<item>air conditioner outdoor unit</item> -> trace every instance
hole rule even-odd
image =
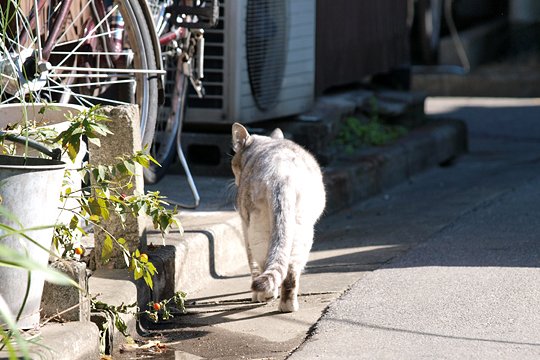
[[[235,122],[247,123],[298,114],[308,110],[314,102],[315,52],[315,0],[220,0],[220,22],[217,28],[205,31],[205,71],[204,84],[207,96],[199,100],[193,92],[189,96],[186,118],[186,123],[209,124],[229,124]]]

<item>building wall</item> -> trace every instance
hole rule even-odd
[[[407,1],[403,0],[317,0],[316,29],[316,93],[320,94],[332,87],[342,86],[359,82],[367,76],[386,72],[403,65],[409,64],[409,31],[407,25]]]

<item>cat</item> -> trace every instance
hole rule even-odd
[[[299,277],[307,262],[313,241],[315,224],[322,214],[326,203],[326,197],[322,173],[319,165],[313,156],[299,145],[284,138],[282,131],[278,128],[273,131],[270,136],[252,135],[239,122],[232,125],[232,145],[234,153],[231,163],[237,189],[236,206],[241,218],[248,259],[252,277],[252,300],[262,302],[277,298],[280,285],[281,295],[278,309],[282,312],[293,312],[299,310],[298,299]]]

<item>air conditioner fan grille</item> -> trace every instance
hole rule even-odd
[[[286,0],[248,0],[247,4],[246,25],[246,51],[249,80],[253,97],[258,108],[264,111],[269,110],[277,104],[282,86],[287,56],[287,32],[288,24]]]

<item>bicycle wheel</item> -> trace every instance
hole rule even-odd
[[[25,101],[59,103],[73,103],[85,106],[98,104],[107,105],[138,104],[141,117],[141,131],[143,145],[150,146],[153,138],[158,102],[158,73],[150,30],[147,24],[140,4],[136,1],[104,0],[74,0],[67,8],[62,0],[2,0],[0,4],[2,22],[0,26],[0,104]],[[64,7],[68,12],[62,13]]]
[[[164,177],[170,165],[176,158],[176,138],[181,129],[184,116],[186,95],[189,79],[182,72],[180,59],[175,57],[170,59],[166,62],[167,68],[167,80],[165,86],[165,104],[159,111],[156,123],[156,129],[153,142],[150,153],[161,165],[161,167],[151,163],[149,167],[144,169],[145,182],[151,184],[156,183]]]

